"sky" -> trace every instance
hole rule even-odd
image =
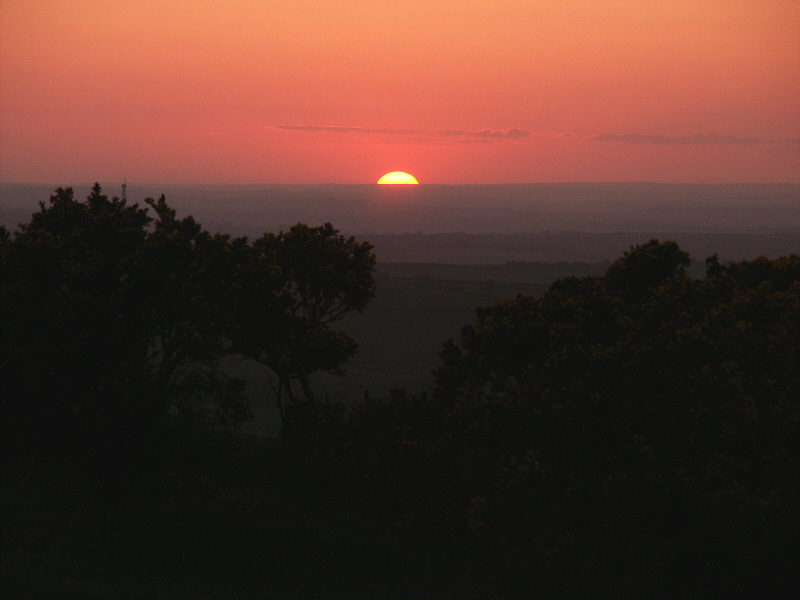
[[[800,182],[800,0],[405,0],[398,2],[371,0],[0,0],[0,181],[67,184],[97,180],[160,183],[373,183],[387,171],[406,170],[423,183],[455,184],[578,181],[733,182]]]

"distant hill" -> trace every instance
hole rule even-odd
[[[548,232],[517,234],[423,234],[369,235],[357,236],[367,239],[375,245],[379,262],[406,262],[460,264],[500,264],[508,262],[537,262],[541,263],[580,262],[596,263],[614,260],[632,245],[646,242],[650,239],[673,240],[689,253],[695,265],[702,265],[705,259],[716,253],[722,261],[735,261],[763,256],[772,258],[800,252],[800,229],[793,232],[753,233],[708,233],[669,231],[610,233],[578,232]]]
[[[614,259],[630,245],[653,237],[676,240],[699,261],[716,251],[724,261],[800,252],[800,184],[704,184],[596,183],[384,186],[370,185],[198,185],[138,184],[130,181],[127,188],[128,200],[136,203],[163,193],[180,214],[193,214],[207,229],[252,237],[267,231],[286,230],[298,221],[314,225],[329,221],[343,232],[374,241],[380,262],[430,262],[486,264],[510,261],[601,261]],[[24,184],[0,183],[0,222],[11,228],[24,221],[59,186],[73,185],[78,197],[87,196],[91,184]],[[120,183],[102,183],[105,193],[121,195]]]

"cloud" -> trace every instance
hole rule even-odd
[[[517,128],[501,129],[459,130],[440,130],[436,131],[405,129],[375,128],[368,128],[356,126],[308,125],[276,125],[275,129],[298,131],[341,133],[358,133],[372,135],[385,135],[409,137],[441,138],[459,142],[488,142],[493,141],[516,140],[530,136],[530,132],[526,130]]]
[[[795,144],[800,143],[800,138],[790,138],[779,140],[773,140],[756,137],[743,137],[697,134],[693,136],[679,137],[656,135],[632,134],[617,134],[607,133],[595,137],[594,141],[605,142],[614,142],[657,145],[753,145],[776,144]]]
[[[408,129],[390,129],[386,128],[378,129],[365,128],[356,126],[330,126],[308,125],[278,125],[274,128],[285,130],[304,131],[333,132],[334,133],[352,133],[354,132],[372,134],[405,135],[419,135],[425,133],[421,131]]]
[[[484,129],[476,131],[460,130],[444,130],[436,132],[436,135],[448,137],[457,137],[477,139],[518,139],[530,136],[530,132],[526,130],[515,128],[499,130]]]

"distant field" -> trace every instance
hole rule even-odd
[[[403,389],[410,393],[429,392],[431,385],[430,369],[438,363],[438,355],[443,341],[458,337],[461,327],[474,319],[475,308],[515,297],[520,293],[534,296],[542,293],[554,280],[567,275],[601,275],[608,266],[604,264],[564,263],[556,264],[467,265],[382,263],[377,266],[377,291],[375,299],[362,314],[351,315],[341,322],[341,328],[349,332],[360,344],[360,351],[349,364],[345,377],[322,376],[315,379],[316,387],[331,400],[349,405],[362,401],[366,392],[373,396],[386,396],[394,389]],[[229,364],[231,372],[245,379],[256,417],[245,429],[254,433],[273,435],[278,432],[279,420],[273,394],[267,382],[268,373],[259,364],[238,362]]]
[[[800,223],[800,184],[551,183],[547,184],[378,186],[374,185],[191,185],[147,184],[130,181],[127,187],[128,200],[142,204],[145,198],[163,195],[180,216],[190,214],[211,230],[255,237],[266,231],[284,230],[301,221],[313,226],[328,221],[345,233],[369,235],[417,233],[458,233],[483,234],[578,231],[598,233],[633,232],[758,233],[770,232],[797,233]],[[92,183],[59,182],[50,184],[17,184],[0,182],[0,219],[13,227],[49,198],[57,186],[73,186],[77,198],[85,198]],[[106,194],[121,196],[121,182],[101,182]],[[416,258],[404,261],[454,262]],[[399,259],[380,258],[390,263]]]
[[[558,231],[517,234],[472,234],[460,233],[438,234],[363,235],[358,237],[374,244],[378,260],[382,262],[441,263],[491,266],[509,262],[546,263],[581,262],[595,263],[616,260],[632,245],[645,243],[651,239],[676,241],[682,249],[689,253],[694,264],[702,267],[705,259],[716,253],[722,261],[751,260],[760,256],[774,258],[800,252],[800,217],[798,217],[796,230],[782,232],[736,233],[669,231],[615,232]]]
[[[180,216],[193,215],[208,231],[255,238],[266,232],[286,230],[298,222],[314,225],[330,222],[343,233],[373,242],[380,263],[440,263],[470,265],[495,265],[513,261],[558,263],[564,261],[602,262],[615,259],[631,245],[654,238],[676,241],[699,262],[717,252],[723,261],[749,259],[762,255],[772,258],[791,253],[800,253],[800,184],[733,184],[579,183],[507,185],[422,185],[400,190],[374,185],[203,185],[131,184],[127,188],[128,201],[143,204],[144,198],[164,195]],[[52,194],[57,184],[17,184],[0,182],[0,223],[13,230],[19,223],[28,221],[32,212]],[[102,185],[108,195],[120,195],[119,182]],[[77,199],[89,194],[90,184],[74,185]]]

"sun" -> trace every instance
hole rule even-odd
[[[402,171],[392,171],[384,175],[378,180],[377,184],[417,184],[419,183],[414,176]]]

